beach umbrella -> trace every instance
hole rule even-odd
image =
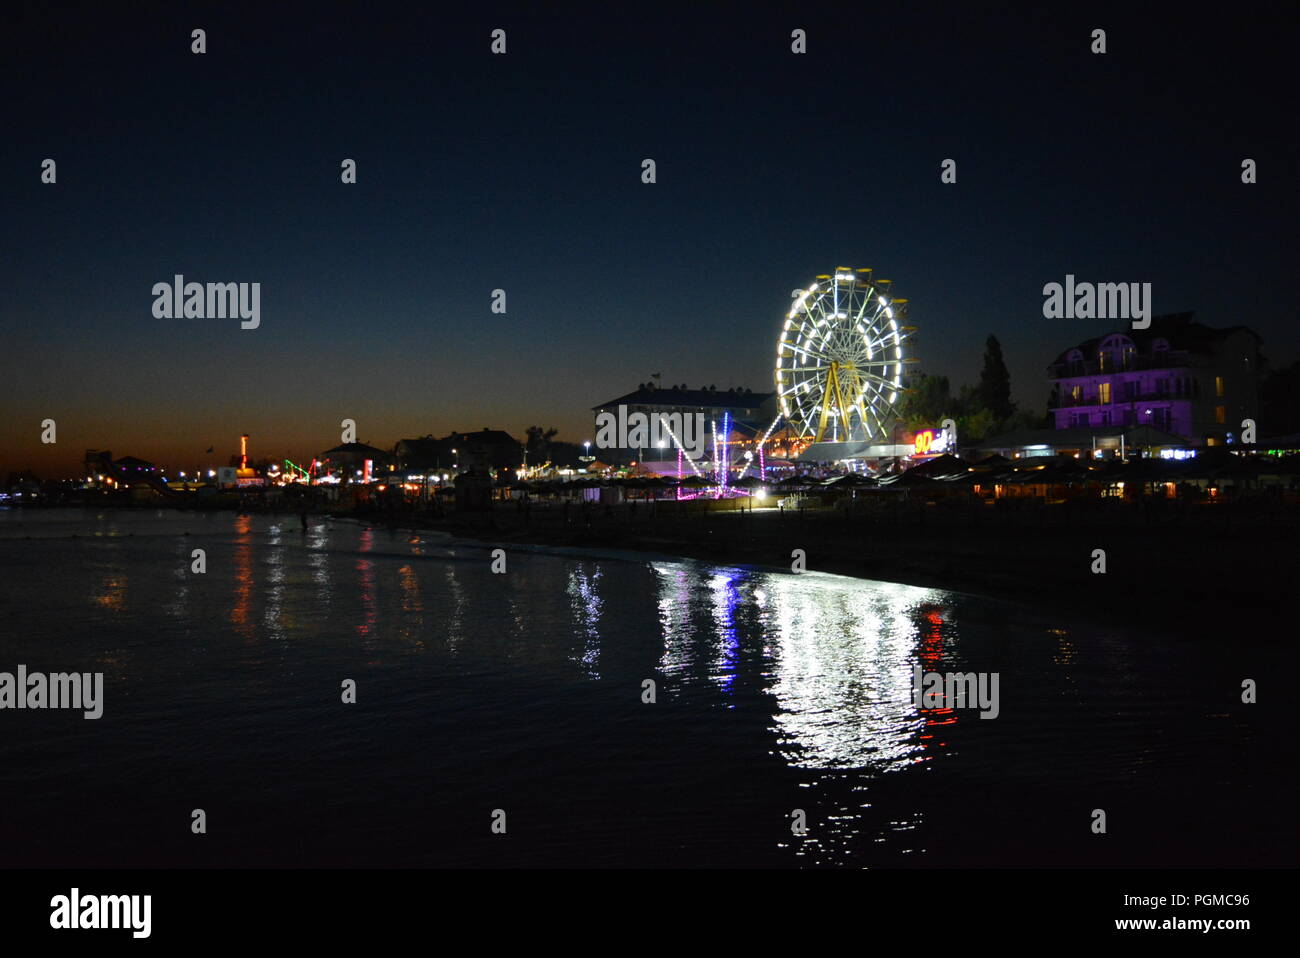
[[[939,479],[962,475],[968,471],[969,467],[966,462],[950,454],[944,454],[932,459],[928,460],[913,467],[907,471],[916,475]]]
[[[878,480],[858,473],[848,473],[834,480],[836,487],[873,487],[879,485]]]
[[[928,476],[915,469],[910,469],[899,475],[881,481],[882,485],[913,487],[921,487],[928,486],[932,487],[939,486],[940,482],[936,478]]]
[[[679,485],[684,488],[702,488],[716,486],[716,482],[701,476],[692,475],[682,480]]]

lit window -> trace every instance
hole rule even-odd
[[[1222,398],[1225,395],[1224,380],[1222,376],[1215,376],[1215,391],[1216,397]]]
[[[1217,424],[1226,424],[1226,407],[1222,405],[1215,406],[1215,416]]]
[[[1108,382],[1099,384],[1099,399],[1101,404],[1109,404],[1111,401],[1111,384]]]

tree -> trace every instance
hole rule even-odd
[[[980,440],[995,434],[1021,428],[1051,428],[1051,417],[1020,409],[1011,400],[1010,378],[997,337],[990,335],[987,339],[980,378],[977,385],[962,385],[954,397],[947,377],[923,375],[916,377],[899,403],[899,421],[909,430],[938,426],[946,417],[956,420],[958,435],[963,440]]]
[[[998,424],[1010,419],[1016,408],[1011,401],[1010,377],[1003,356],[1000,344],[995,336],[991,335],[987,338],[980,379],[977,389],[977,397],[979,405],[990,413]]]
[[[961,439],[980,440],[998,432],[998,422],[989,409],[980,408],[969,415],[962,417],[958,420],[958,434]]]
[[[544,462],[550,459],[549,452],[552,439],[558,434],[558,430],[553,427],[545,429],[539,426],[533,425],[526,428],[526,436],[525,449],[528,456],[534,462]]]
[[[1260,389],[1262,415],[1258,427],[1261,435],[1278,436],[1300,431],[1300,360],[1267,373],[1263,379]]]
[[[908,430],[935,426],[945,418],[957,413],[956,402],[950,394],[949,379],[945,376],[934,376],[922,374],[915,379],[904,394],[899,405],[900,420]]]

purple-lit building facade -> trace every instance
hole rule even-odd
[[[1193,321],[1191,312],[1153,318],[1147,330],[1126,329],[1086,341],[1061,353],[1048,368],[1052,389],[1048,404],[1057,429],[1099,428],[1112,429],[1145,425],[1186,438],[1189,446],[1199,447],[1235,441],[1240,435],[1242,419],[1258,417],[1259,337],[1245,326],[1214,329]]]

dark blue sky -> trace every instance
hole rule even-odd
[[[234,450],[240,431],[251,432],[255,454],[305,456],[337,443],[340,419],[357,419],[360,438],[385,446],[406,435],[543,423],[575,442],[591,437],[589,408],[662,371],[664,381],[770,389],[775,342],[792,289],[837,266],[872,267],[910,301],[923,370],[974,382],[987,334],[1001,338],[1021,404],[1043,409],[1046,364],[1063,348],[1113,324],[1042,318],[1042,285],[1073,273],[1079,280],[1152,282],[1156,312],[1195,309],[1203,323],[1252,325],[1275,364],[1297,359],[1294,54],[1284,6],[1245,6],[1211,22],[1172,7],[1166,13],[935,4],[682,6],[530,13],[524,7],[346,4],[296,7],[192,4],[6,13],[3,223],[0,469],[70,467],[89,446],[195,466]],[[192,280],[262,283],[262,327],[244,332],[236,320],[155,320],[150,287],[178,273]],[[40,420],[59,422],[58,446],[39,445]],[[488,53],[492,28],[508,30],[508,55]],[[1259,184],[1240,184],[1242,158],[1259,161]],[[358,185],[339,183],[342,158],[358,160]],[[1088,52],[1093,27],[1108,30],[1108,54]],[[808,55],[790,53],[790,30],[808,30]],[[44,157],[57,159],[58,185],[38,182]],[[939,163],[957,159],[958,184],[940,184]],[[192,28],[207,29],[208,53],[190,54]],[[490,313],[490,291],[507,290],[508,314]],[[644,157],[656,159],[658,183],[640,183]]]

